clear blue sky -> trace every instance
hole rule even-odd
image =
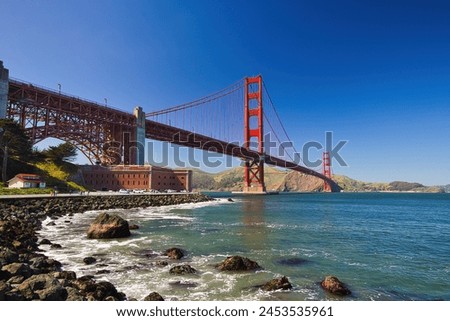
[[[334,166],[334,172],[367,181],[417,181],[426,184],[450,184],[450,1],[429,0],[343,1],[156,1],[33,1],[1,0],[0,5],[0,58],[14,77],[56,89],[61,82],[63,91],[102,103],[106,96],[109,105],[130,111],[136,105],[142,105],[147,112],[196,99],[220,89],[247,75],[262,74],[287,130],[299,150],[303,143],[312,140],[323,141],[325,131],[333,131],[336,139],[350,140],[341,152],[350,167]]]

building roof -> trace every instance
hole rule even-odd
[[[31,174],[19,173],[13,178],[8,181],[9,182],[15,179],[18,179],[19,181],[26,182],[44,182],[44,181],[40,176],[35,174]]]

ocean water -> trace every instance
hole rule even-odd
[[[40,245],[46,254],[62,262],[64,269],[76,271],[78,276],[95,275],[97,279],[110,281],[130,298],[142,299],[155,290],[167,300],[450,300],[450,194],[341,193],[327,194],[285,194],[265,196],[237,196],[229,194],[214,194],[215,202],[128,210],[115,209],[107,212],[116,213],[141,227],[133,231],[131,238],[112,240],[90,240],[86,238],[87,227],[99,212],[92,211],[59,218],[54,226],[46,226],[47,219],[39,235],[61,245],[63,249],[52,249],[47,245]],[[264,268],[260,271],[240,273],[218,272],[213,266],[231,255],[241,255],[256,261]],[[335,275],[349,286],[353,295],[342,298],[325,293],[318,283],[327,275]],[[283,275],[287,276],[295,288],[289,291],[264,292],[258,289],[258,285]],[[169,266],[158,266],[155,262],[167,259],[160,253],[173,246],[184,248],[188,255],[180,261],[168,260]],[[169,268],[184,262],[198,270],[198,274],[178,276],[169,274]],[[83,258],[87,256],[94,256],[98,261],[92,265],[84,265]],[[235,202],[228,202],[227,197],[232,197]]]

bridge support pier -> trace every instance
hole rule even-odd
[[[246,160],[244,166],[244,184],[243,193],[265,193],[266,191],[264,180],[264,160],[263,123],[262,85],[262,78],[260,75],[255,77],[249,77],[245,78],[244,99],[244,147],[248,149],[253,149],[257,147],[258,152],[261,157],[258,159],[250,160]],[[255,144],[258,146],[251,146]]]

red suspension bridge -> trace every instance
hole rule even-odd
[[[90,101],[15,79],[8,79],[8,94],[6,110],[4,117],[14,119],[25,128],[33,143],[37,143],[48,137],[58,138],[72,143],[93,163],[101,163],[110,165],[121,164],[143,164],[144,154],[145,138],[162,141],[236,157],[242,160],[244,165],[244,192],[265,193],[264,176],[264,165],[267,164],[289,169],[317,177],[324,181],[324,190],[339,191],[339,187],[331,178],[329,158],[324,157],[324,171],[320,173],[303,165],[281,121],[272,102],[261,76],[246,78],[212,95],[184,104],[166,109],[145,114],[140,107],[135,108],[134,115]]]

